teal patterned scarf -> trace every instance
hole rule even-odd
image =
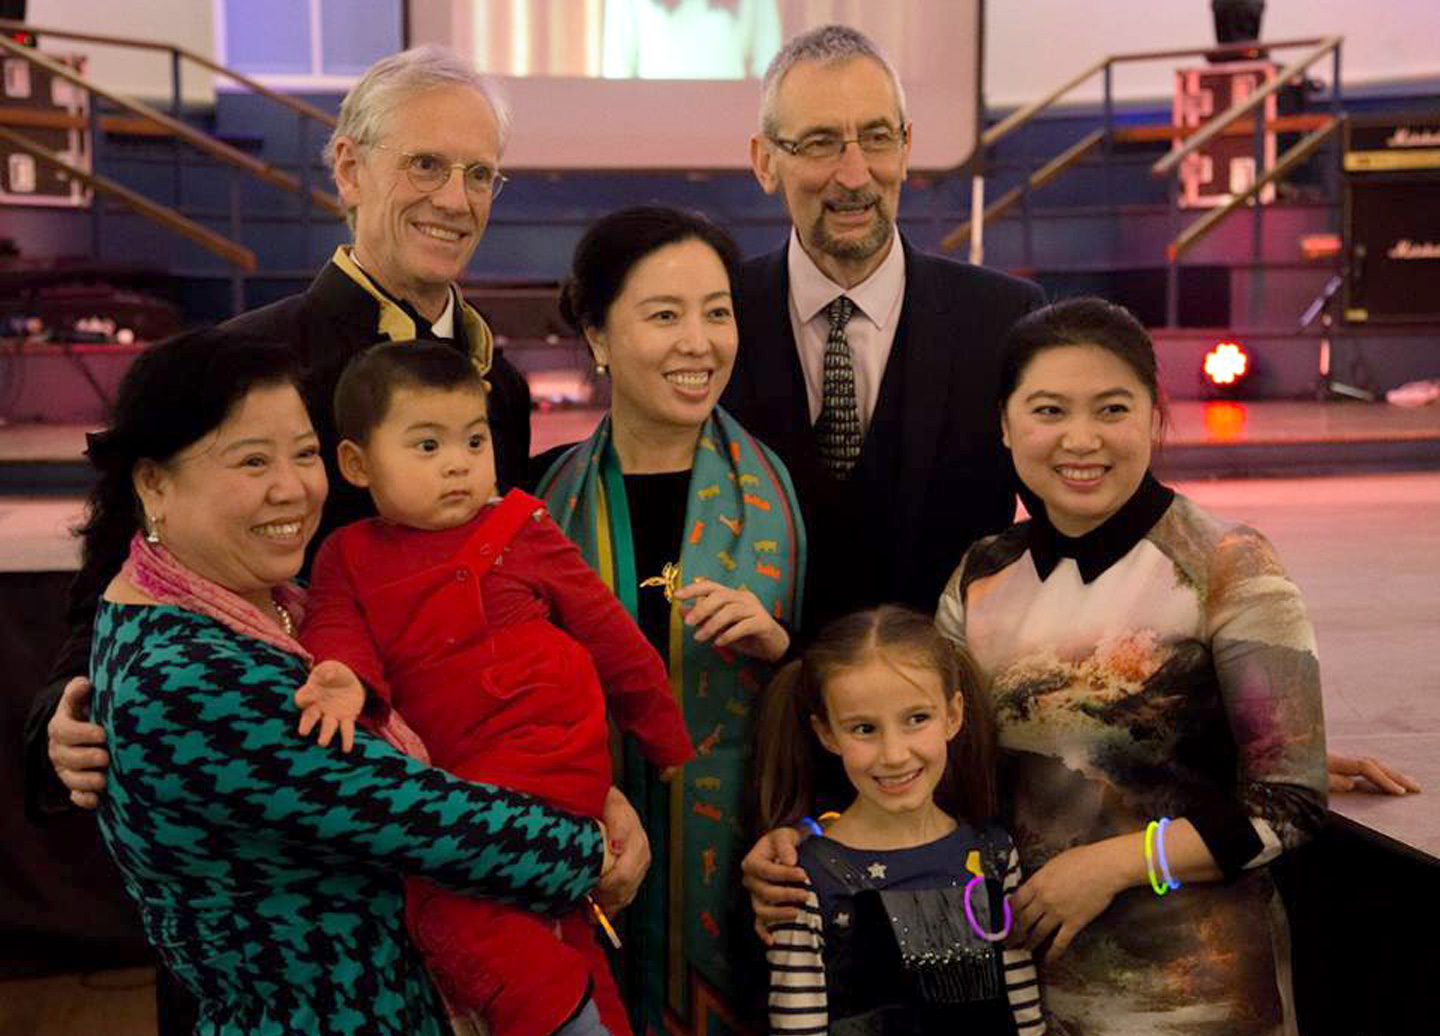
[[[640,994],[644,1029],[660,1031],[664,1013],[687,1024],[712,1033],[727,1030],[724,1003],[733,993],[727,933],[744,847],[741,814],[745,799],[752,705],[771,674],[770,665],[734,652],[695,642],[678,603],[671,607],[667,661],[671,682],[700,755],[671,786],[661,785],[627,752],[625,791],[645,818],[656,862],[631,912],[629,954],[640,956],[643,970]],[[718,406],[702,428],[692,470],[676,587],[701,577],[753,591],[773,615],[791,629],[799,628],[806,537],[790,477],[777,457]],[[625,486],[606,417],[592,436],[563,454],[541,481],[537,494],[603,580],[638,620],[638,579]]]

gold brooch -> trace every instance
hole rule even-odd
[[[680,587],[681,569],[677,563],[667,562],[663,567],[660,575],[648,578],[640,582],[640,588],[658,587],[662,589],[666,602],[673,602],[674,595]]]

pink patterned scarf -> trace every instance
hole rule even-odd
[[[131,540],[129,555],[121,569],[121,575],[137,588],[160,604],[176,606],[214,619],[237,634],[264,642],[313,665],[315,660],[302,644],[277,624],[278,614],[271,616],[237,594],[199,575],[183,565],[162,544],[151,544],[138,532]],[[398,750],[428,765],[430,760],[422,741],[394,710],[386,708],[382,719],[363,716],[360,721]],[[303,620],[306,600],[304,592],[293,583],[282,583],[272,590],[274,603],[287,613],[297,629]]]

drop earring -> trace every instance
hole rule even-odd
[[[158,531],[158,527],[163,518],[155,518],[147,514],[146,517],[146,527],[145,538],[146,542],[155,545],[160,543],[161,539]]]

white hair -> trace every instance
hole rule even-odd
[[[449,48],[429,43],[391,55],[372,64],[342,101],[337,124],[322,153],[333,174],[338,138],[347,137],[360,144],[375,144],[388,132],[396,110],[413,96],[432,89],[449,86],[467,86],[479,92],[492,110],[498,126],[500,152],[504,151],[510,130],[511,114],[508,104],[495,81],[477,71],[471,63]],[[353,213],[347,211],[347,219],[353,228]]]
[[[791,38],[769,63],[763,79],[760,113],[760,130],[763,135],[774,138],[780,131],[777,104],[779,89],[786,75],[800,62],[831,64],[868,57],[882,67],[891,83],[896,99],[901,126],[906,122],[906,106],[903,88],[893,66],[870,38],[852,27],[838,24],[828,24]]]

